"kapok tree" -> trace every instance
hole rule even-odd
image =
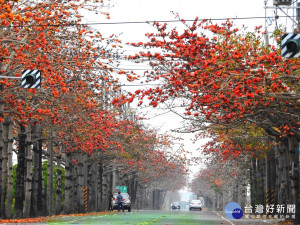
[[[263,203],[264,201],[264,196],[260,194],[265,192],[270,189],[269,184],[264,191],[264,188],[262,176],[269,180],[271,177],[267,176],[266,169],[260,170],[263,164],[264,163],[270,161],[270,157],[274,151],[272,147],[272,140],[265,135],[262,129],[252,129],[248,126],[244,126],[241,128],[226,130],[219,130],[214,133],[211,133],[211,139],[203,146],[202,155],[206,159],[205,166],[213,171],[219,171],[218,173],[214,173],[214,180],[224,181],[216,191],[227,199],[227,201],[233,201],[238,202],[242,205],[245,205],[246,196],[240,193],[245,193],[246,187],[250,185],[251,196],[251,200]],[[238,197],[236,194],[229,194],[232,193],[238,193]],[[200,171],[198,173],[206,174]],[[229,183],[228,180],[232,180]]]
[[[122,148],[117,155],[117,162],[125,164],[127,169],[122,172],[130,175],[134,174],[144,183],[164,190],[171,189],[180,189],[185,183],[187,169],[185,166],[187,160],[179,150],[176,154],[173,146],[172,145],[172,136],[158,134],[157,131],[147,129],[139,122],[133,123],[129,121],[120,121],[117,128],[118,132],[113,140],[117,140]]]
[[[275,141],[285,143],[287,149],[293,159],[296,154],[295,147],[300,140],[299,129],[300,123],[298,115],[299,103],[299,59],[293,59],[285,60],[279,55],[278,46],[264,46],[262,42],[262,34],[258,26],[254,32],[248,32],[234,28],[231,22],[227,21],[220,25],[214,24],[210,21],[196,21],[190,25],[182,20],[186,28],[182,31],[175,29],[167,30],[167,24],[153,23],[159,32],[145,34],[149,38],[149,42],[130,43],[134,46],[143,47],[147,50],[128,58],[143,61],[148,61],[153,70],[145,73],[148,82],[160,80],[156,88],[137,90],[128,100],[137,97],[141,104],[146,95],[150,100],[150,105],[155,106],[170,99],[176,99],[179,104],[185,108],[185,115],[188,119],[187,131],[193,131],[202,130],[207,128],[224,129],[239,126],[249,121],[264,129]],[[295,185],[290,184],[293,188],[293,202],[297,201]],[[298,183],[298,174],[292,177],[292,184]],[[294,159],[290,164],[290,169],[297,163]],[[118,104],[121,101],[113,101]]]
[[[243,206],[246,204],[246,191],[247,187],[251,182],[249,181],[250,173],[249,175],[250,161],[253,155],[247,155],[253,151],[249,151],[250,146],[248,146],[247,150],[244,150],[242,146],[230,140],[224,139],[220,141],[216,138],[211,138],[213,139],[204,145],[203,150],[203,158],[205,158],[204,163],[205,169],[200,169],[198,173],[190,184],[190,188],[198,194],[207,197],[210,202],[216,204],[209,207],[218,207],[222,208],[224,203],[232,201],[237,202]]]
[[[205,126],[204,122],[209,122],[208,125],[219,124],[230,126],[242,124],[249,119],[266,128],[274,126],[273,117],[280,116],[279,122],[288,121],[292,126],[297,127],[297,103],[298,97],[295,83],[299,82],[299,76],[294,74],[298,69],[297,60],[284,61],[278,54],[277,48],[268,46],[264,48],[261,42],[261,33],[258,27],[254,33],[242,33],[228,21],[220,25],[214,24],[208,21],[199,22],[197,20],[190,26],[183,22],[187,28],[182,33],[174,29],[167,31],[167,24],[162,25],[158,23],[153,24],[159,29],[157,34],[152,33],[147,35],[150,41],[145,43],[131,43],[135,46],[149,48],[154,50],[143,52],[130,58],[139,59],[145,61],[149,60],[153,70],[145,73],[148,81],[159,80],[164,85],[144,90],[137,90],[134,96],[142,101],[146,95],[150,98],[150,105],[155,106],[159,103],[167,100],[176,98],[181,106],[185,106],[185,115],[192,115],[189,119],[191,123],[190,130],[197,129]],[[161,52],[153,52],[156,49],[164,50]],[[290,132],[296,131],[291,128]]]
[[[0,122],[6,117],[13,117],[14,123],[19,125],[19,130],[23,131],[25,126],[30,126],[38,123],[49,129],[58,131],[60,125],[65,125],[63,119],[68,115],[70,120],[80,116],[80,111],[86,111],[97,108],[102,98],[103,90],[107,92],[109,88],[103,88],[103,82],[107,87],[116,82],[110,75],[111,70],[107,63],[101,62],[109,52],[106,40],[105,45],[101,43],[104,39],[100,33],[96,32],[84,25],[80,24],[81,20],[80,10],[84,9],[97,10],[101,8],[103,1],[69,1],[65,3],[58,1],[48,1],[38,2],[34,4],[30,1],[24,0],[20,1],[0,1],[1,6],[0,17],[1,63],[0,67],[1,73],[0,86],[1,93],[0,102],[1,106]],[[24,69],[40,69],[42,76],[42,89],[21,89],[21,82],[16,82]],[[24,181],[23,177],[18,177],[17,190],[15,205],[15,217],[21,217],[23,210],[23,202]],[[25,159],[24,146],[20,145],[18,151],[18,176],[23,176]],[[68,107],[73,107],[74,111],[78,115],[68,114]],[[20,137],[25,137],[23,133]]]

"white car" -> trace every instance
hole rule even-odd
[[[131,201],[129,196],[128,193],[121,193],[122,197],[123,195],[122,203],[123,201],[123,206],[124,210],[128,210],[128,212],[131,212]],[[111,204],[112,204],[112,209],[115,210],[113,209],[118,209],[118,205],[117,200],[118,193],[114,193],[113,196]]]
[[[197,209],[201,211],[203,206],[202,203],[202,201],[200,200],[191,200],[189,204],[189,209],[190,211],[194,209]]]

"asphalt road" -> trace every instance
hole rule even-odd
[[[224,214],[224,212],[206,211],[178,211],[180,210],[173,211],[151,210],[132,210],[132,212],[111,212],[107,214],[102,215],[84,216],[68,216],[54,217],[52,222],[42,223],[35,223],[35,225],[42,225],[49,224],[53,225],[62,224],[95,225],[164,225],[257,225],[278,224],[279,220],[246,219],[232,220],[227,218]]]
[[[60,218],[59,217],[59,221],[48,223],[53,225],[58,224],[82,224],[89,225],[87,224],[120,225],[224,225],[251,225],[275,224],[279,221],[269,221],[244,219],[236,220],[230,220],[223,216],[222,212],[202,211],[162,211],[146,210],[134,211],[130,212],[116,212],[105,215],[99,216],[86,216],[76,217],[68,216]]]

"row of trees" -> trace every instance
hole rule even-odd
[[[141,195],[150,195],[151,190],[158,189],[161,194],[168,189],[184,185],[186,169],[183,165],[185,159],[172,154],[171,137],[158,135],[157,131],[147,128],[129,107],[117,108],[109,104],[116,95],[123,98],[118,80],[114,75],[114,56],[119,55],[116,47],[120,41],[113,36],[105,39],[99,32],[81,24],[82,12],[93,10],[109,18],[109,13],[100,11],[108,3],[100,0],[50,1],[38,1],[34,3],[28,0],[1,0],[0,15],[0,138],[0,192],[0,218],[18,218],[65,213],[72,213],[103,210],[107,209],[109,196],[117,185],[126,185],[135,205]],[[22,89],[19,80],[24,69],[40,69],[42,77],[42,89]],[[47,171],[43,170],[43,165],[47,161]],[[14,158],[17,164],[14,176]],[[52,177],[57,177],[54,185]],[[52,174],[55,168],[56,174]]]
[[[295,192],[298,186],[294,179],[297,177],[297,170],[295,170],[295,164],[292,163],[292,154],[296,155],[299,148],[297,140],[292,137],[284,137],[281,142],[277,143],[267,135],[264,131],[260,129],[254,135],[250,128],[247,132],[239,130],[236,134],[229,133],[229,137],[215,138],[205,146],[204,151],[206,155],[209,159],[206,164],[206,169],[199,172],[191,184],[191,189],[201,195],[209,197],[212,208],[220,209],[224,208],[227,203],[232,201],[239,202],[243,208],[247,205],[253,207],[254,214],[256,205],[293,205],[297,206],[299,198]],[[281,214],[288,213],[286,208]],[[231,148],[231,154],[225,157],[228,153]],[[276,214],[276,207],[273,213]],[[218,150],[214,153],[212,150]],[[267,209],[264,209],[265,214]],[[207,191],[209,187],[210,191]]]
[[[45,1],[34,4],[29,1],[1,1],[1,43],[1,77],[20,76],[23,69],[40,69],[43,77],[43,89],[22,90],[17,82],[7,78],[1,79],[0,116],[2,138],[1,205],[9,204],[15,198],[14,213],[17,218],[35,211],[22,203],[36,206],[35,200],[41,191],[41,165],[43,154],[49,158],[49,171],[52,171],[52,159],[56,161],[58,169],[62,164],[66,173],[65,188],[64,201],[73,202],[75,210],[82,210],[82,196],[75,196],[76,190],[88,185],[90,190],[113,186],[116,169],[108,169],[113,165],[122,168],[127,165],[123,174],[143,182],[161,183],[158,174],[173,176],[175,170],[182,178],[176,183],[179,187],[183,182],[184,159],[171,157],[164,151],[157,151],[169,146],[169,142],[146,129],[131,116],[127,118],[122,108],[115,108],[110,103],[120,106],[138,99],[140,105],[148,99],[153,108],[165,103],[171,111],[178,105],[186,110],[183,116],[187,122],[182,132],[198,132],[205,131],[204,136],[213,139],[204,149],[209,158],[209,168],[201,174],[202,185],[213,184],[220,200],[224,195],[243,204],[246,186],[250,183],[253,201],[264,201],[264,191],[275,190],[278,204],[290,203],[299,206],[299,142],[300,138],[299,103],[299,59],[282,59],[276,46],[264,46],[262,40],[262,34],[259,27],[253,32],[236,29],[229,20],[220,25],[196,20],[190,25],[180,19],[185,27],[183,31],[176,29],[167,30],[167,24],[153,23],[159,32],[146,34],[149,38],[149,42],[132,43],[133,46],[142,47],[148,50],[132,56],[127,56],[129,60],[148,62],[153,67],[153,71],[146,71],[144,78],[148,82],[154,81],[155,88],[138,90],[128,96],[120,95],[120,86],[114,72],[125,75],[127,71],[114,71],[117,53],[116,47],[121,44],[117,38],[104,38],[100,33],[80,24],[81,16],[78,12],[85,8],[98,11],[105,3],[101,1],[64,1]],[[15,197],[9,192],[12,184],[12,154],[15,144],[17,148],[17,180]],[[104,193],[96,196],[90,192],[92,199],[104,201]],[[113,178],[103,178],[104,171],[111,171]],[[134,74],[127,73],[128,80],[137,80]],[[233,179],[230,185],[224,185],[224,179]],[[97,178],[88,179],[89,174],[98,174]],[[101,203],[93,202],[94,210]],[[128,182],[133,189],[139,185]],[[298,223],[300,208],[296,209]],[[274,38],[280,43],[280,39],[275,34]],[[34,193],[35,186],[39,192]],[[133,174],[141,174],[138,178]]]
[[[175,111],[176,107],[185,108],[185,113],[181,116],[186,119],[186,126],[182,127],[182,132],[199,132],[198,137],[204,137],[213,140],[203,149],[209,158],[207,169],[199,173],[199,177],[193,182],[193,191],[207,190],[206,185],[214,188],[212,193],[219,193],[227,198],[226,203],[231,199],[245,204],[246,188],[250,183],[252,202],[264,204],[265,191],[274,190],[276,197],[275,202],[279,204],[297,204],[297,223],[299,219],[300,208],[299,187],[299,150],[300,132],[299,109],[300,105],[299,84],[299,59],[285,59],[280,56],[280,31],[276,31],[273,37],[278,46],[266,46],[263,42],[264,35],[258,26],[253,32],[249,32],[244,28],[235,28],[231,22],[227,21],[219,25],[206,20],[200,21],[196,18],[192,24],[187,23],[177,15],[182,22],[184,29],[168,29],[167,24],[154,23],[153,26],[157,28],[157,33],[148,33],[149,42],[130,43],[131,45],[147,49],[127,58],[142,62],[150,61],[153,70],[145,73],[148,82],[160,83],[156,88],[144,90],[137,90],[131,97],[137,98],[142,103],[146,95],[150,100],[150,104],[155,107],[163,103],[171,110]],[[114,104],[123,104],[117,98]]]
[[[5,138],[0,138],[2,156],[1,167],[1,218],[17,218],[42,216],[58,214],[80,213],[90,211],[103,211],[108,209],[109,195],[115,191],[116,186],[127,186],[129,194],[132,198],[133,206],[141,208],[150,207],[145,197],[153,195],[152,191],[159,190],[159,196],[168,190],[182,187],[185,182],[186,169],[182,166],[184,160],[175,156],[170,157],[163,149],[170,147],[151,131],[141,130],[142,125],[132,124],[126,127],[127,136],[120,138],[119,144],[125,147],[121,150],[108,149],[104,151],[95,148],[91,154],[79,150],[73,151],[67,151],[65,146],[56,135],[46,141],[43,135],[37,137],[28,132],[31,125],[27,125],[24,133],[12,138],[14,143],[9,144]],[[13,144],[19,145],[15,150],[18,162],[13,171],[12,158],[12,152],[8,149],[13,149]],[[86,189],[88,194],[87,202],[85,202],[84,189]],[[117,135],[123,135],[122,131],[118,130]],[[2,131],[6,133],[5,122]],[[43,149],[43,144],[49,145]],[[42,125],[38,124],[34,130]],[[131,143],[128,139],[135,139]],[[140,146],[135,146],[136,142]]]

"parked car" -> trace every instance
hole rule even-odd
[[[123,206],[124,210],[128,210],[128,212],[131,212],[131,202],[130,197],[128,193],[121,193],[121,194],[123,197]],[[117,200],[118,193],[114,193],[113,196],[111,206],[112,204],[112,209],[115,210],[113,209],[118,209],[118,205]]]
[[[197,209],[201,211],[203,206],[202,203],[202,201],[200,200],[193,199],[195,200],[191,200],[189,204],[189,209],[190,211],[194,209]]]
[[[180,203],[178,202],[172,202],[171,205],[171,210],[176,210],[176,209],[180,210]]]

